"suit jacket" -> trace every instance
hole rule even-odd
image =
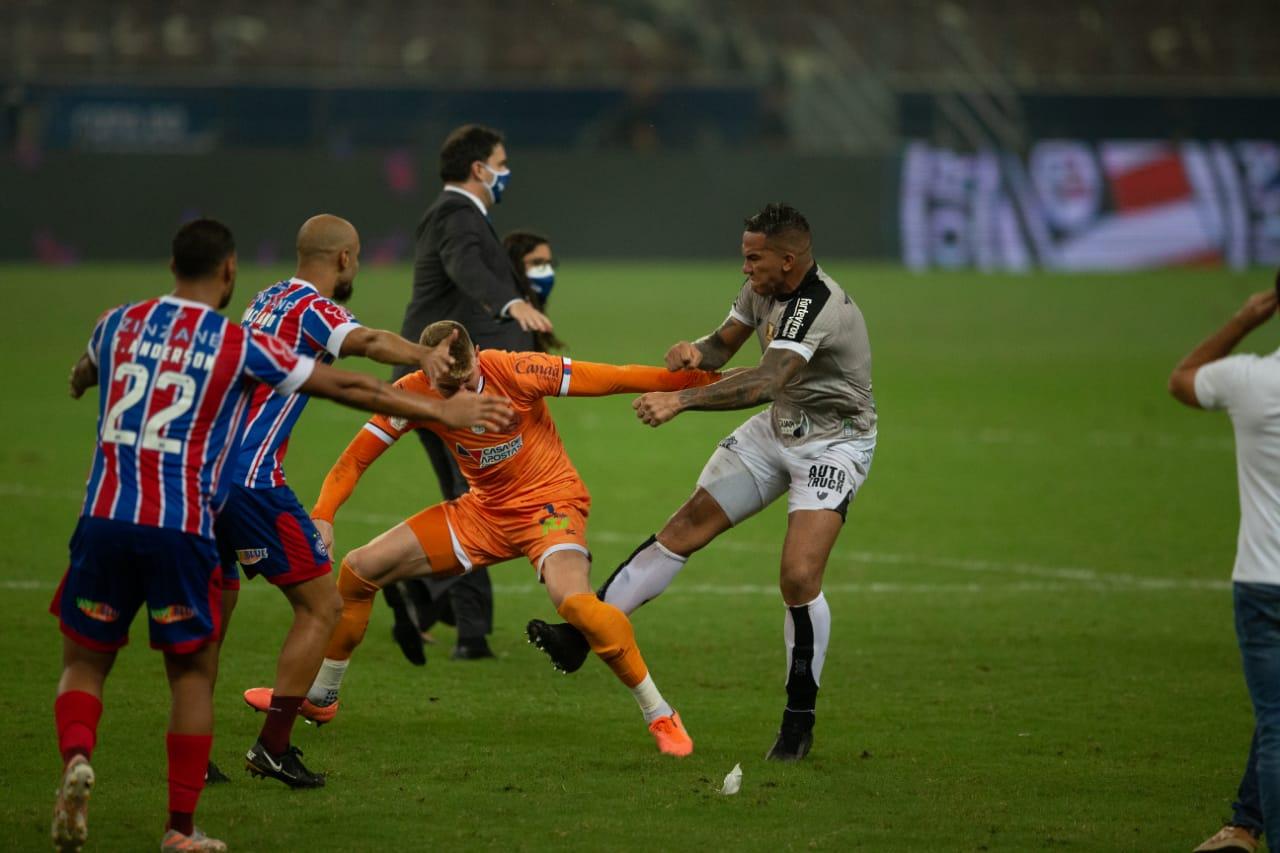
[[[521,298],[517,275],[501,242],[489,221],[470,198],[456,192],[442,191],[425,213],[416,230],[413,292],[406,310],[401,334],[408,339],[416,342],[423,328],[435,321],[446,319],[460,321],[479,347],[519,351],[534,350],[534,337],[513,320],[501,316],[502,308],[513,300]]]

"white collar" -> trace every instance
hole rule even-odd
[[[465,196],[473,202],[484,216],[488,216],[487,206],[480,198],[462,187],[454,185],[446,185],[443,190],[453,192]]]
[[[289,280],[290,283],[300,285],[309,288],[318,292],[318,288],[312,283],[293,275]]]

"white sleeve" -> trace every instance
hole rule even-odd
[[[296,392],[300,386],[309,379],[314,369],[316,362],[309,357],[299,356],[297,362],[282,382],[274,387],[274,392],[281,396],[288,396]]]
[[[1246,384],[1251,367],[1257,360],[1257,356],[1244,354],[1226,357],[1197,368],[1194,381],[1194,388],[1197,401],[1202,408],[1211,410],[1228,408],[1237,403]]]
[[[814,350],[807,344],[788,340],[783,340],[775,339],[768,345],[768,349],[783,349],[797,353],[807,362],[811,360],[814,354]]]
[[[360,327],[360,323],[354,321],[350,321],[341,324],[332,329],[325,346],[326,351],[336,358],[341,357],[341,349],[346,337],[353,331]]]

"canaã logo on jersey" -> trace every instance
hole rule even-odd
[[[537,375],[557,380],[561,377],[563,369],[560,365],[546,362],[540,359],[527,357],[519,359],[515,362],[514,371],[517,375]]]
[[[76,598],[76,607],[92,620],[103,622],[115,622],[119,617],[119,611],[105,603],[97,602],[84,598]]]
[[[486,468],[504,461],[516,455],[523,448],[523,437],[521,433],[505,443],[482,448],[467,448],[460,443],[456,443],[456,452],[459,457],[470,460],[480,468]]]
[[[159,624],[170,624],[195,618],[196,614],[192,608],[181,605],[171,605],[161,608],[150,608],[150,619]]]

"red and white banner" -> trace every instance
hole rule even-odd
[[[910,144],[904,158],[900,196],[901,240],[903,260],[910,268],[976,268],[986,270],[1116,270],[1193,265],[1224,265],[1234,268],[1280,264],[1280,144],[1269,142],[1204,142],[1043,140],[1035,144],[1026,158],[997,150],[965,155],[919,143]]]

